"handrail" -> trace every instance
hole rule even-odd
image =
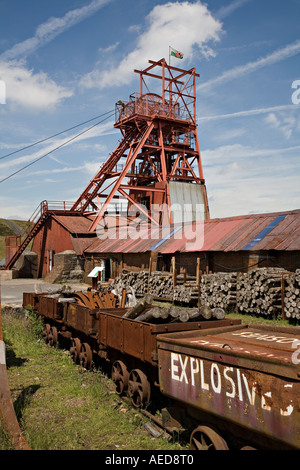
[[[117,124],[125,118],[129,118],[136,114],[142,115],[150,117],[156,115],[188,121],[192,119],[184,106],[180,106],[178,102],[171,103],[167,101],[163,104],[162,97],[153,93],[149,93],[142,95],[135,93],[129,101],[118,101],[115,106],[115,120]]]
[[[17,254],[23,244],[24,247],[20,254],[21,254],[31,240],[30,236],[34,229],[40,221],[42,221],[47,214],[51,211],[69,211],[73,204],[73,202],[65,201],[49,201],[45,200],[40,203],[31,216],[28,221],[26,226],[21,235],[18,235],[5,237],[5,248],[16,248],[16,251],[11,255],[9,260],[5,259],[5,265],[6,269],[12,265],[12,261],[16,262],[17,258]],[[7,257],[7,253],[8,249],[6,252],[6,259]],[[10,243],[12,240],[13,244]]]

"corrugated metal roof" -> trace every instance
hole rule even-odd
[[[80,236],[81,246],[85,248],[85,253],[140,253],[150,251],[165,253],[203,251],[239,251],[246,249],[250,251],[271,250],[300,250],[300,210],[263,214],[257,214],[208,220],[185,225],[182,232],[179,225],[171,226],[169,232],[163,231],[164,227],[152,227],[151,232],[148,225],[134,227],[131,223],[132,232],[127,235],[128,223],[127,218],[119,218],[119,224],[123,231],[122,238],[118,237],[113,228],[108,228],[107,236],[105,240],[98,238],[85,244]],[[56,216],[54,217],[72,233],[83,234],[88,232],[92,217]],[[196,232],[198,236],[196,245],[192,243],[191,234]],[[201,235],[204,229],[203,238]]]
[[[200,251],[240,251],[246,248],[250,251],[271,250],[300,250],[300,210],[282,213],[249,215],[222,219],[212,219],[204,222],[204,244]],[[173,253],[172,240],[169,240],[159,247],[161,253]],[[266,229],[280,216],[277,225],[269,231]],[[251,243],[263,232],[263,236],[255,244]],[[179,251],[195,251],[188,249],[183,249]]]
[[[83,255],[87,248],[89,248],[94,241],[95,240],[95,236],[91,237],[81,237],[71,236],[71,238],[73,245],[74,251],[75,251],[77,255]]]
[[[287,215],[285,213],[284,215],[280,215],[278,216],[274,219],[272,218],[268,225],[259,233],[246,245],[241,249],[245,250],[250,250],[256,246],[260,241],[264,240],[269,233],[281,222],[285,219]]]
[[[93,222],[94,218],[93,216],[71,215],[58,215],[54,214],[53,218],[71,233],[81,234],[85,234],[89,232],[89,228]]]

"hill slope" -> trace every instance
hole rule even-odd
[[[21,235],[25,229],[27,225],[27,221],[16,220],[12,220],[0,218],[0,261],[4,258],[5,254],[5,237],[8,236]]]

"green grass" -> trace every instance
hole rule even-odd
[[[2,260],[5,256],[5,237],[8,236],[13,236],[17,234],[7,225],[6,220],[7,219],[0,218],[0,260]],[[28,221],[16,220],[9,220],[21,228],[22,232],[26,229],[28,225]]]
[[[178,442],[170,442],[165,437],[153,438],[145,431],[144,423],[149,420],[115,394],[112,381],[100,371],[87,371],[79,366],[74,365],[68,351],[51,347],[38,338],[40,327],[39,321],[33,321],[7,314],[3,316],[3,328],[6,347],[8,374],[12,398],[18,420],[28,443],[33,450],[178,450],[182,449]],[[10,449],[11,445],[4,430],[0,425],[0,450]]]
[[[15,234],[7,225],[5,221],[5,219],[1,219],[0,217],[0,235],[5,237],[6,236],[10,236]]]
[[[271,318],[256,315],[244,314],[232,313],[230,313],[226,315],[227,318],[238,319],[244,324],[261,325],[265,325],[270,326],[270,328],[273,326],[278,326],[287,327],[296,326],[300,327],[299,322],[297,324],[294,322],[288,320],[284,320],[279,316],[276,320],[276,318],[269,317]]]

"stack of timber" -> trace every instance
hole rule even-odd
[[[173,299],[173,278],[171,274],[167,272],[161,271],[153,271],[149,279],[149,292],[154,298]]]
[[[147,293],[148,277],[148,272],[144,271],[138,272],[123,272],[115,279],[110,283],[109,288],[110,290],[114,290],[117,292],[121,292],[123,288],[131,287],[134,291],[136,296],[143,296]]]
[[[173,301],[178,302],[186,304],[194,304],[198,303],[199,293],[199,286],[195,281],[189,282],[185,282],[181,283],[177,281],[177,285],[174,287],[173,296]]]
[[[286,318],[290,318],[300,320],[300,269],[298,269],[286,279],[285,286],[284,311]]]
[[[230,273],[218,272],[220,273],[209,274],[205,274],[201,276],[200,288],[200,304],[208,304],[211,308],[218,307],[222,308],[228,312],[234,310],[236,306],[237,298],[237,273]]]
[[[300,320],[300,268],[294,274],[282,268],[257,268],[245,274],[236,272],[230,273],[222,272],[211,274],[202,274],[198,285],[195,277],[161,271],[154,271],[149,275],[149,271],[133,272],[124,272],[110,284],[109,289],[120,293],[125,286],[128,294],[132,288],[136,297],[143,297],[148,293],[155,299],[167,300],[186,305],[186,307],[207,306],[211,309],[220,308],[227,312],[237,311],[243,314],[253,314],[263,316],[275,317],[282,314],[285,318]]]
[[[282,279],[286,277],[290,273],[282,268],[257,268],[248,273],[239,275],[237,281],[237,303],[240,313],[246,313],[270,316],[276,316],[282,313]]]
[[[149,323],[166,323],[191,322],[215,319],[222,320],[225,316],[225,311],[220,308],[211,309],[209,306],[205,305],[198,308],[188,308],[172,306],[170,307],[162,307],[153,305],[153,295],[148,294],[143,298],[133,307],[126,312],[122,317]]]

